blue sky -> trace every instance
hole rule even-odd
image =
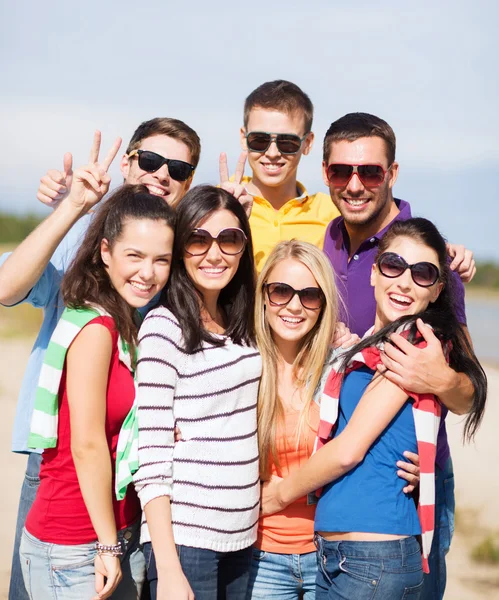
[[[311,96],[316,110],[314,151],[302,161],[299,177],[310,191],[325,190],[320,174],[322,136],[330,123],[345,113],[359,110],[376,114],[389,121],[397,134],[400,175],[395,194],[411,202],[414,213],[432,218],[450,240],[467,244],[479,258],[499,258],[496,227],[499,221],[499,79],[497,74],[499,5],[495,0],[402,2],[382,0],[377,2],[320,0],[308,2],[289,0],[284,3],[191,0],[185,3],[162,1],[106,3],[89,0],[80,4],[57,1],[41,3],[30,0],[5,6],[0,25],[0,80],[2,84],[0,132],[4,144],[0,166],[0,211],[46,213],[35,197],[39,178],[49,168],[60,167],[64,151],[73,151],[76,165],[85,164],[94,129],[101,128],[105,146],[119,134],[127,141],[140,121],[157,116],[171,116],[183,119],[199,132],[204,150],[195,183],[217,182],[219,151],[227,151],[232,166],[238,157],[243,100],[260,82],[280,78],[293,80]],[[113,182],[120,183],[119,170],[112,166]]]

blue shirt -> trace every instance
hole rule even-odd
[[[315,530],[333,532],[368,532],[401,535],[419,535],[421,530],[415,504],[412,498],[403,492],[405,482],[397,476],[396,461],[404,460],[403,453],[405,449],[417,453],[417,444],[412,407],[412,403],[408,400],[370,448],[362,462],[346,474],[326,486],[318,502],[315,520]],[[340,394],[337,436],[341,433],[345,428],[373,376],[374,372],[365,366],[352,372],[345,377]]]
[[[38,308],[43,308],[43,321],[29,358],[19,395],[14,423],[12,443],[12,452],[30,452],[27,445],[31,419],[39,376],[46,348],[64,307],[60,291],[61,280],[82,240],[90,221],[90,216],[85,214],[71,229],[59,245],[37,283],[22,302],[27,302]],[[6,260],[10,253],[6,253],[0,257],[0,265]]]

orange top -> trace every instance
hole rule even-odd
[[[280,512],[270,516],[260,517],[256,547],[263,551],[286,554],[302,554],[315,551],[313,540],[314,532],[314,526],[315,504],[308,504],[306,496],[297,500]],[[273,464],[271,473],[285,478],[289,473],[305,464],[312,454],[320,418],[319,406],[313,401],[310,408],[309,419],[304,421],[298,447],[296,441],[296,435],[300,411],[286,412],[284,422],[278,429],[277,438],[277,449],[280,465],[280,473]]]

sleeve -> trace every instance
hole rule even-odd
[[[465,290],[464,285],[460,278],[458,273],[454,271],[450,271],[450,280],[449,282],[451,295],[453,299],[454,308],[457,320],[462,325],[466,326],[467,322],[465,308]]]
[[[157,497],[171,495],[172,486],[174,435],[174,419],[173,408],[179,368],[182,357],[179,344],[180,340],[180,328],[172,318],[168,317],[163,308],[163,313],[153,310],[145,319],[140,330],[136,376],[138,436],[138,469],[133,478],[134,484],[143,508],[151,500]]]

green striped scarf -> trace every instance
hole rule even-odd
[[[57,444],[57,438],[59,403],[59,389],[67,352],[71,344],[83,327],[98,316],[109,316],[104,310],[96,306],[81,308],[66,308],[61,316],[48,345],[41,370],[38,386],[36,393],[34,409],[31,422],[31,429],[28,441],[28,447],[35,449],[54,448]],[[128,346],[119,336],[118,340],[119,360],[133,372]]]
[[[132,481],[133,475],[138,469],[138,431],[137,408],[135,401],[122,426],[119,436],[116,455],[115,476],[115,492],[117,500],[122,500],[126,494],[127,487]]]

